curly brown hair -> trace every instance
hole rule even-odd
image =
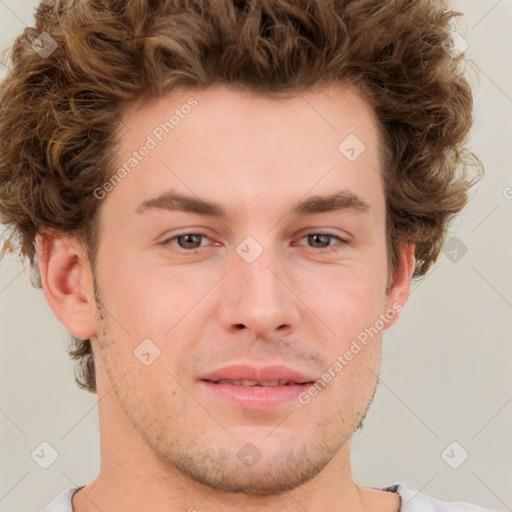
[[[124,109],[130,102],[161,97],[178,86],[203,88],[215,83],[227,83],[265,95],[293,95],[319,85],[346,84],[355,86],[376,111],[382,136],[383,172],[387,202],[387,235],[391,266],[397,263],[399,243],[415,243],[415,279],[424,275],[440,253],[450,220],[466,205],[470,180],[466,177],[465,144],[472,122],[472,93],[461,66],[465,59],[445,51],[451,21],[461,14],[447,9],[447,1],[414,0],[198,0],[42,0],[37,11],[35,28],[26,28],[13,44],[10,71],[0,86],[0,221],[14,228],[1,253],[18,248],[20,255],[29,258],[35,286],[39,286],[35,238],[49,229],[74,235],[84,242],[93,267],[98,241],[97,227],[101,203],[93,192],[112,175],[116,167],[113,155]],[[78,361],[74,380],[84,389],[96,393],[94,361],[90,341],[72,338],[74,345],[69,354]],[[56,44],[54,51],[47,56],[35,51],[34,40],[49,34]]]

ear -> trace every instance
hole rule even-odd
[[[415,244],[399,244],[398,250],[399,258],[392,273],[390,287],[386,295],[385,303],[386,311],[392,310],[396,313],[400,313],[407,301],[409,296],[411,282],[415,267]],[[386,329],[392,325],[397,321],[399,314],[395,314],[386,324]]]
[[[58,319],[74,337],[83,340],[93,338],[96,334],[95,316],[96,308],[93,292],[93,279],[89,261],[82,244],[75,237],[54,232],[46,232],[37,238],[37,253],[42,286],[47,302]]]

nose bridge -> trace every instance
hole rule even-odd
[[[276,264],[276,257],[269,257],[268,250],[256,259],[252,264],[241,260],[238,265],[241,282],[243,285],[243,290],[242,299],[246,302],[250,303],[252,302],[257,303],[262,302],[268,306],[275,302],[277,302],[281,299],[283,284],[278,277],[280,265]]]
[[[287,280],[285,268],[278,251],[268,245],[264,247],[249,237],[237,246],[236,250],[234,266],[225,285],[225,291],[222,309],[222,321],[225,328],[229,329],[245,327],[259,336],[266,336],[271,335],[273,331],[284,326],[292,327],[296,324],[298,317],[296,299],[285,284]]]

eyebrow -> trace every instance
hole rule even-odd
[[[151,210],[160,210],[179,211],[214,217],[225,220],[228,216],[227,212],[223,206],[215,202],[186,195],[181,194],[173,191],[169,191],[144,201],[133,211],[138,214]],[[370,205],[357,195],[347,190],[341,190],[333,194],[324,196],[312,196],[294,205],[291,211],[295,216],[301,216],[325,213],[333,211],[351,211],[355,213],[367,213],[371,211]]]

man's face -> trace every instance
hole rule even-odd
[[[375,389],[380,357],[382,328],[392,324],[378,319],[393,307],[386,293],[389,275],[385,238],[385,197],[381,182],[377,121],[367,103],[347,89],[326,89],[279,101],[221,87],[181,92],[125,113],[126,126],[117,156],[120,168],[138,151],[137,163],[128,165],[129,173],[102,199],[101,234],[95,276],[103,311],[97,320],[97,339],[93,340],[99,382],[105,393],[111,386],[109,422],[115,436],[145,440],[134,448],[140,457],[153,459],[214,488],[260,494],[281,492],[315,476],[337,455],[346,454],[349,438],[366,412]],[[183,209],[184,202],[153,199],[168,192],[215,203],[224,210],[224,217]],[[246,374],[223,370],[234,364],[253,368],[255,381],[288,380],[296,384],[246,387],[237,381]],[[332,209],[295,208],[300,201],[339,193],[345,207]],[[180,114],[168,134],[161,128],[177,108]],[[321,381],[316,393],[309,391],[314,381]]]

